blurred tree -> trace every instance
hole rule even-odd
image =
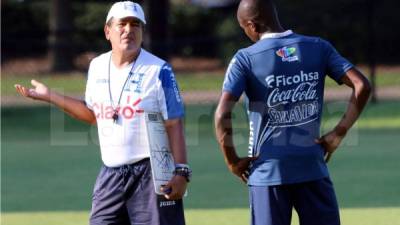
[[[76,55],[88,52],[101,52],[109,50],[109,44],[105,41],[103,31],[104,22],[107,12],[114,1],[103,0],[8,0],[1,2],[2,11],[1,36],[1,42],[2,61],[20,57],[40,57],[47,53],[54,58],[54,63],[70,63],[72,53]],[[394,0],[372,1],[374,6],[365,3],[370,0],[329,0],[325,1],[315,0],[300,1],[284,0],[276,0],[282,22],[285,28],[292,29],[301,34],[320,36],[330,41],[345,56],[355,63],[371,63],[371,55],[375,64],[398,64],[400,57],[400,47],[397,43],[400,38],[400,33],[396,29],[400,24],[400,17],[396,16],[400,5],[400,1]],[[160,56],[165,58],[168,54],[186,57],[191,56],[218,57],[224,61],[228,61],[237,49],[247,47],[250,43],[238,25],[236,19],[236,3],[230,6],[213,8],[203,7],[193,2],[202,2],[219,3],[221,1],[203,0],[136,0],[145,7],[147,23],[145,35],[145,47]],[[372,12],[373,17],[368,17],[367,12]],[[372,22],[367,24],[368,18],[373,18]]]
[[[49,50],[48,54],[50,62],[50,70],[53,72],[58,72],[71,70],[73,67],[73,55],[71,38],[72,30],[72,18],[70,0],[52,0],[51,3],[49,17],[49,28],[50,32],[48,40]]]
[[[20,57],[39,57],[47,53],[48,20],[48,15],[49,11],[47,6],[48,4],[38,0],[37,1],[30,3],[15,1],[1,1],[1,53],[2,55],[1,60],[2,62]]]
[[[146,32],[144,42],[145,47],[149,49],[152,53],[163,59],[167,60],[169,55],[169,24],[168,20],[169,10],[170,5],[169,0],[147,0],[145,1],[139,1],[144,8],[146,17]]]
[[[224,7],[236,4],[240,2],[240,0],[221,0],[217,1],[213,0],[188,0],[193,4],[199,5],[201,6],[210,8],[217,7]]]
[[[372,94],[371,99],[373,103],[377,103],[376,88],[376,63],[375,42],[375,31],[374,22],[375,12],[374,1],[372,0],[366,0],[366,6],[367,34],[368,38],[367,40],[368,42],[366,55],[367,55],[370,73],[370,79],[372,91]]]

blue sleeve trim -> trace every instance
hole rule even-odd
[[[229,93],[238,99],[241,97],[241,94],[238,94],[236,93],[232,90],[228,88],[224,88],[223,87],[222,92],[228,92]]]
[[[339,54],[336,50],[329,42],[325,41],[324,42],[327,53],[327,70],[328,76],[335,80],[338,84],[342,84],[341,80],[347,71],[354,67],[355,66],[346,59]]]
[[[164,119],[171,119],[180,118],[184,117],[184,108],[181,96],[180,95],[178,85],[176,81],[175,76],[170,65],[166,64],[165,63],[161,70],[159,75],[159,79],[161,82],[162,89],[165,97],[166,104],[167,118]]]
[[[343,83],[341,80],[346,74],[346,72],[353,68],[354,68],[354,64],[353,66],[350,62],[350,64],[345,66],[344,65],[343,72],[338,72],[338,74],[340,73],[342,74],[335,76],[338,77],[334,80],[340,85],[344,84]]]
[[[222,90],[230,93],[236,97],[239,98],[245,90],[246,88],[246,74],[248,70],[246,66],[246,62],[244,56],[240,53],[242,52],[238,52],[232,59],[227,69],[224,81]]]

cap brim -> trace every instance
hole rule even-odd
[[[140,21],[144,24],[146,24],[146,22],[141,18],[140,17],[140,16],[133,14],[119,14],[118,16],[114,16],[109,18],[107,22],[110,22],[108,21],[112,18],[121,19],[125,18],[132,17],[139,20]]]

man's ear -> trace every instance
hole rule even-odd
[[[110,40],[110,34],[109,36],[110,30],[109,31],[110,27],[106,24],[104,27],[105,38],[108,40]]]
[[[249,20],[248,22],[247,20],[247,25],[253,33],[257,33],[258,31],[257,23],[256,25],[253,21]]]

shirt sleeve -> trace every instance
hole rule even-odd
[[[323,41],[327,58],[327,68],[326,68],[328,76],[335,80],[338,84],[342,84],[341,79],[345,74],[347,71],[354,67],[350,62],[339,54],[336,50],[329,42],[325,41]]]
[[[86,84],[85,97],[85,103],[88,108],[92,110],[93,110],[93,99],[92,95],[93,91],[93,85],[91,79],[92,75],[90,74],[93,73],[93,61],[92,61],[89,66],[89,70],[88,71]]]
[[[232,59],[229,65],[225,75],[223,86],[223,91],[229,92],[230,93],[236,97],[239,98],[245,90],[246,86],[246,74],[248,70],[246,64],[247,64],[244,56],[243,53],[239,52],[235,54],[235,55]]]
[[[184,108],[181,96],[179,90],[178,85],[176,81],[175,76],[170,65],[166,63],[161,69],[159,75],[159,84],[160,82],[158,93],[158,100],[159,104],[164,120],[179,118],[184,117]]]

